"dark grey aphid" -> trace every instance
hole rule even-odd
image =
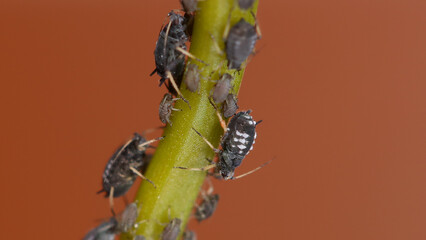
[[[182,240],[196,240],[197,238],[196,234],[194,233],[196,232],[191,231],[187,231],[189,230],[185,231],[182,237]]]
[[[246,10],[252,7],[255,0],[238,0],[239,8],[245,10]]]
[[[196,208],[195,217],[199,222],[200,222],[210,217],[211,217],[215,210],[219,199],[219,195],[217,194],[210,194],[203,196],[203,199],[199,206]]]
[[[225,100],[225,102],[223,105],[223,114],[225,118],[228,118],[234,115],[238,109],[239,107],[237,104],[237,98],[231,93],[230,93]]]
[[[156,68],[151,74],[157,73],[161,77],[160,82],[160,87],[168,77],[166,72],[170,71],[178,86],[179,86],[182,80],[182,75],[184,70],[185,60],[185,56],[181,52],[177,50],[177,46],[185,50],[187,49],[185,43],[189,40],[186,31],[186,26],[184,17],[171,11],[169,14],[170,19],[169,24],[163,27],[159,35],[154,53],[155,59]],[[168,87],[169,91],[174,91],[170,83],[169,83]]]
[[[102,178],[103,189],[97,193],[106,192],[106,197],[108,197],[113,189],[113,193],[112,197],[118,197],[124,195],[130,188],[133,184],[137,176],[134,170],[141,172],[146,165],[145,159],[145,151],[149,145],[144,145],[147,141],[137,133],[135,133],[133,138],[125,144],[119,148],[117,150],[110,159],[107,164]]]
[[[130,203],[125,209],[121,215],[121,217],[118,224],[118,228],[120,232],[127,232],[133,228],[136,222],[136,220],[138,216],[138,209],[136,203]]]
[[[110,220],[101,224],[97,227],[93,229],[88,233],[84,236],[83,240],[114,240],[115,238],[115,234],[117,225],[117,221],[113,216]]]
[[[186,87],[192,92],[196,92],[198,90],[200,81],[200,75],[198,67],[198,65],[194,64],[188,64],[187,69],[185,80]]]
[[[177,109],[173,108],[173,105],[174,101],[178,100],[180,98],[177,98],[173,99],[172,95],[168,93],[166,93],[163,98],[160,104],[159,109],[159,117],[161,121],[161,122],[170,124],[171,126],[172,124],[170,120],[170,117],[173,110],[176,111],[180,111],[180,109]]]
[[[228,61],[228,65],[229,69],[235,69],[239,70],[242,64],[248,57],[253,51],[255,43],[258,39],[258,35],[257,35],[255,26],[254,26],[247,22],[243,19],[242,19],[231,28],[228,34],[226,41],[226,52]]]
[[[222,103],[227,97],[232,87],[231,82],[233,79],[233,78],[230,74],[226,73],[225,73],[218,82],[215,87],[213,92],[212,97],[216,104],[217,103]]]
[[[161,239],[164,240],[176,240],[180,232],[180,227],[182,222],[181,219],[177,218],[173,218],[167,225],[164,229],[161,235]]]

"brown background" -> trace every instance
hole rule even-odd
[[[271,164],[250,177],[230,182],[215,182],[216,189],[222,196],[214,218],[200,224],[192,222],[191,226],[202,239],[426,239],[426,82],[426,0],[295,1],[261,1],[258,15],[264,37],[257,45],[259,52],[249,64],[239,97],[241,109],[252,108],[255,120],[265,120],[258,128],[258,138],[254,148],[238,172],[245,172],[275,157]],[[79,239],[101,219],[109,215],[107,200],[94,193],[101,188],[101,176],[105,163],[118,145],[130,137],[133,132],[159,125],[157,108],[165,89],[157,87],[158,76],[148,77],[154,67],[153,52],[157,35],[164,18],[170,9],[179,7],[178,1],[109,0],[37,1],[7,1],[0,3],[1,150],[0,183],[0,233],[3,239]]]

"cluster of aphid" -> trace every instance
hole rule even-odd
[[[147,141],[143,136],[135,133],[133,138],[118,148],[107,163],[102,179],[103,187],[99,193],[106,192],[105,196],[109,197],[112,214],[111,218],[90,231],[83,239],[87,240],[98,239],[106,240],[115,239],[116,235],[124,232],[132,234],[136,240],[146,239],[143,235],[136,235],[134,231],[139,223],[137,221],[139,210],[136,203],[129,204],[119,217],[113,210],[113,198],[123,196],[131,187],[138,176],[148,181],[155,187],[155,183],[145,177],[144,172],[150,159],[146,152],[153,142],[163,139],[162,137]],[[260,121],[256,122],[250,115],[251,110],[238,112],[237,98],[231,93],[233,77],[230,73],[224,73],[217,82],[211,94],[210,102],[214,108],[225,132],[221,142],[221,150],[217,149],[195,129],[194,130],[218,155],[218,161],[202,168],[174,167],[176,168],[197,171],[207,171],[214,168],[212,175],[226,180],[240,178],[257,170],[263,166],[234,178],[234,172],[252,148],[256,137],[255,127]],[[185,68],[186,56],[206,64],[201,60],[187,52],[187,42],[191,39],[193,20],[197,10],[197,0],[180,0],[184,11],[182,15],[173,10],[168,14],[169,22],[161,29],[154,52],[156,69],[151,74],[157,73],[160,77],[160,87],[164,82],[169,92],[165,94],[160,104],[159,111],[160,120],[166,124],[172,125],[170,118],[172,111],[183,111],[174,107],[174,102],[181,99],[190,105],[179,90]],[[228,69],[240,70],[241,66],[253,52],[255,43],[260,37],[258,29],[242,18],[224,34],[225,48],[228,64]],[[202,221],[210,217],[215,210],[219,199],[219,194],[213,194],[213,187],[209,179],[210,186],[207,191],[202,190],[200,202],[196,204],[194,216],[198,221]],[[187,64],[185,83],[186,87],[192,92],[198,91],[200,80],[200,71],[197,64]],[[165,227],[159,239],[168,240],[173,240],[179,237],[182,220],[174,217]],[[238,7],[243,10],[251,10],[254,0],[238,0]],[[183,233],[182,240],[196,240],[195,232],[187,231]],[[222,119],[222,114],[226,118],[232,117],[227,126]],[[216,104],[222,104],[222,112],[217,109]]]

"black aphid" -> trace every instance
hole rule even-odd
[[[177,109],[173,107],[173,103],[178,100],[180,99],[178,98],[173,98],[171,94],[167,93],[166,93],[163,98],[160,104],[159,109],[159,116],[160,120],[164,123],[170,123],[168,124],[172,125],[170,118],[172,111],[181,111],[181,109]]]
[[[203,200],[202,201],[198,207],[196,207],[195,216],[196,219],[200,222],[210,217],[211,217],[215,210],[219,199],[219,195],[217,194],[208,194],[203,196]]]
[[[228,61],[228,65],[229,69],[235,69],[239,70],[242,64],[248,57],[253,51],[255,43],[259,38],[257,34],[256,27],[247,22],[243,19],[242,19],[231,28],[226,39],[226,52]]]
[[[121,215],[121,218],[119,219],[118,226],[118,230],[121,232],[127,232],[132,229],[135,225],[137,217],[139,212],[136,203],[130,203],[125,209]]]
[[[226,73],[225,73],[217,83],[215,87],[213,92],[212,97],[216,104],[217,103],[221,103],[225,100],[229,93],[232,87],[231,82],[233,79],[233,78],[230,74]]]
[[[88,233],[84,236],[83,240],[114,240],[115,238],[117,223],[116,219],[113,216],[110,220],[101,224],[97,227],[93,229]]]
[[[239,8],[245,10],[249,9],[250,8],[251,8],[255,0],[238,0]]]
[[[179,86],[182,79],[182,75],[184,70],[185,61],[185,57],[182,52],[178,50],[178,48],[186,50],[186,46],[185,43],[189,40],[186,31],[185,18],[182,16],[171,11],[168,15],[170,19],[168,24],[164,26],[159,35],[154,53],[155,59],[156,68],[151,74],[157,73],[161,77],[160,82],[160,87],[164,82],[165,80],[169,78],[167,75],[167,71],[171,71],[170,72],[177,84]]]
[[[185,80],[186,88],[192,92],[196,92],[198,90],[199,86],[200,79],[200,75],[198,67],[196,64],[188,64],[187,69]]]
[[[218,155],[218,162],[202,168],[174,167],[181,169],[186,169],[196,171],[205,171],[215,167],[215,172],[221,176],[225,180],[241,178],[258,170],[268,163],[268,162],[253,170],[241,175],[234,177],[235,170],[242,162],[242,161],[252,148],[255,142],[256,134],[255,128],[261,121],[257,122],[250,116],[251,110],[244,112],[238,112],[229,122],[226,127],[218,111],[217,114],[220,119],[222,126],[226,130],[221,142],[221,150],[217,149],[204,137],[197,130],[193,129]]]
[[[195,232],[187,230],[187,231],[184,232],[182,238],[182,240],[196,240],[197,238]]]
[[[234,115],[238,109],[239,107],[237,104],[237,98],[231,93],[230,93],[225,100],[225,102],[223,105],[223,114],[225,118],[228,118]]]
[[[180,227],[182,222],[181,219],[177,218],[173,218],[166,226],[163,231],[161,235],[161,239],[164,240],[176,240],[180,232]]]
[[[133,184],[137,176],[139,176],[153,184],[155,186],[151,181],[145,178],[141,172],[146,165],[145,159],[146,155],[145,152],[150,143],[162,139],[162,138],[155,139],[148,141],[137,133],[135,133],[133,138],[119,148],[117,150],[110,159],[107,164],[102,178],[103,189],[97,193],[106,192],[106,197],[110,197],[111,210],[113,207],[113,197],[118,197],[124,195],[130,188]]]

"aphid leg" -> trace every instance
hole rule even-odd
[[[227,130],[226,123],[223,119],[220,112],[217,107],[214,103],[210,97],[209,100],[209,101],[215,109],[222,128],[223,128],[224,132],[228,131]]]
[[[255,15],[252,10],[251,13],[255,21],[256,32],[257,34],[258,40],[261,39],[262,35],[259,25],[259,24]]]
[[[170,71],[169,72],[167,69],[166,74],[174,88],[182,100],[187,103],[190,109],[191,109],[191,107],[188,101],[189,100],[186,100],[180,91]]]
[[[176,50],[177,50],[183,54],[191,58],[204,64],[207,66],[208,66],[208,64],[202,60],[194,56],[194,55],[189,52],[178,46],[177,45]]]
[[[110,190],[109,199],[110,209],[112,213],[113,216],[116,216],[114,209],[114,199],[113,201],[114,195],[114,187],[111,187]]]
[[[150,180],[143,175],[136,169],[133,167],[129,167],[131,171],[143,179],[149,182],[150,183],[154,186],[155,189],[156,187],[156,185]]]
[[[193,130],[202,138],[215,153],[219,153],[220,151],[220,150],[214,147],[205,137],[200,134],[202,133],[199,133],[196,129],[192,127]]]
[[[161,136],[163,137],[156,138],[145,142],[139,145],[138,144],[138,149],[142,151],[146,149],[148,147],[146,146],[154,142],[161,140],[165,138],[165,136]]]
[[[170,29],[172,21],[170,20],[167,27],[166,34],[164,39],[164,43],[163,56],[166,56],[167,42],[168,36]]]
[[[173,167],[175,168],[187,170],[194,171],[203,171],[201,172],[207,171],[211,169],[216,167],[216,164],[212,164],[201,168],[195,168],[179,167]]]
[[[214,46],[219,55],[223,56],[224,55],[224,51],[222,51],[218,43],[213,35],[214,34],[209,33],[211,38],[213,42],[213,46]]]
[[[244,177],[257,171],[271,162],[273,160],[271,160],[254,169],[250,171],[235,177],[232,177],[231,180],[234,180]]]
[[[213,193],[214,189],[214,187],[212,181],[211,182],[210,178],[206,178],[206,180],[208,183],[209,187],[206,192],[205,195],[211,195]],[[203,194],[204,196],[204,193]]]

